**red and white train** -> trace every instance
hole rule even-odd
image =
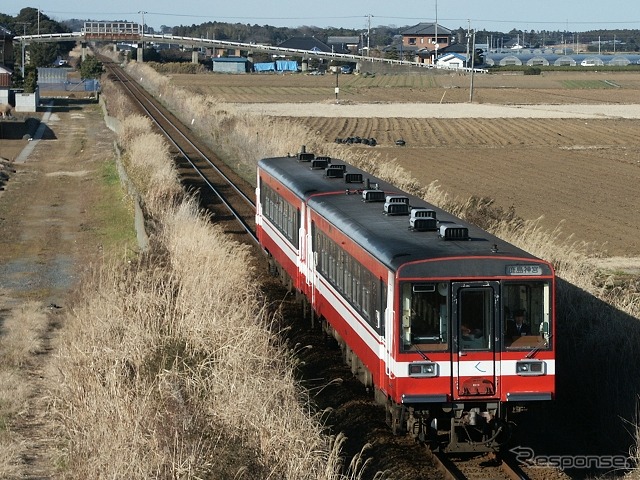
[[[374,388],[376,400],[386,406],[388,421],[395,433],[407,432],[446,451],[481,451],[498,449],[508,435],[509,415],[531,404],[555,399],[555,277],[552,265],[434,206],[360,170],[327,157],[318,157],[303,150],[297,156],[262,159],[258,165],[256,220],[258,237],[273,266],[310,305],[314,315],[321,319],[325,328],[337,339],[354,374],[367,386]],[[514,315],[524,316],[524,324],[518,332]]]

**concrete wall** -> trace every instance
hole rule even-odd
[[[15,98],[15,112],[36,112],[38,106],[40,102],[39,95],[39,90],[37,89],[35,93],[16,93]]]
[[[107,110],[104,98],[101,94],[99,97],[99,103],[102,110],[105,123],[110,130],[117,134],[120,130],[121,125],[120,124],[120,120],[115,117],[109,116]]]

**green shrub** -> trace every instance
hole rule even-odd
[[[524,70],[524,75],[540,75],[541,73],[541,68],[537,67],[528,67],[528,68]]]

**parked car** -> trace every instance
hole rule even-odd
[[[340,72],[343,74],[349,74],[353,73],[353,67],[350,65],[345,65],[341,66]]]

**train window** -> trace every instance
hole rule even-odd
[[[332,284],[335,288],[362,316],[368,323],[378,330],[383,330],[384,326],[380,324],[380,318],[376,314],[381,298],[386,301],[386,296],[382,292],[382,287],[375,278],[373,274],[339,245],[331,239],[312,223],[314,256],[319,259],[316,265],[318,272]]]
[[[413,283],[407,282],[401,285],[402,333],[402,345],[404,351],[419,350],[430,351],[442,351],[448,349],[448,312],[447,295],[448,289],[438,289],[436,283]]]
[[[346,255],[341,251],[338,252],[337,272],[336,285],[341,292],[344,288],[344,279],[345,271]]]
[[[262,214],[297,248],[299,244],[298,234],[300,222],[300,210],[289,203],[279,194],[269,186],[261,182],[260,191],[262,210]]]
[[[370,282],[363,282],[362,295],[362,300],[361,304],[364,317],[371,320],[371,312],[372,300],[371,291],[369,287],[373,285],[373,283],[369,281]],[[370,277],[369,274],[365,276]]]
[[[353,300],[356,304],[361,305],[362,303],[362,291],[363,287],[362,278],[362,268],[359,262],[354,261],[351,268],[352,276],[352,282]]]
[[[461,350],[486,350],[492,348],[492,341],[494,302],[493,288],[481,287],[477,288],[463,288],[459,290],[458,305],[460,324],[460,344]]]
[[[504,345],[507,350],[524,349],[547,349],[551,347],[551,333],[552,329],[551,320],[550,283],[545,281],[530,281],[526,282],[505,282],[503,286],[503,325]]]

